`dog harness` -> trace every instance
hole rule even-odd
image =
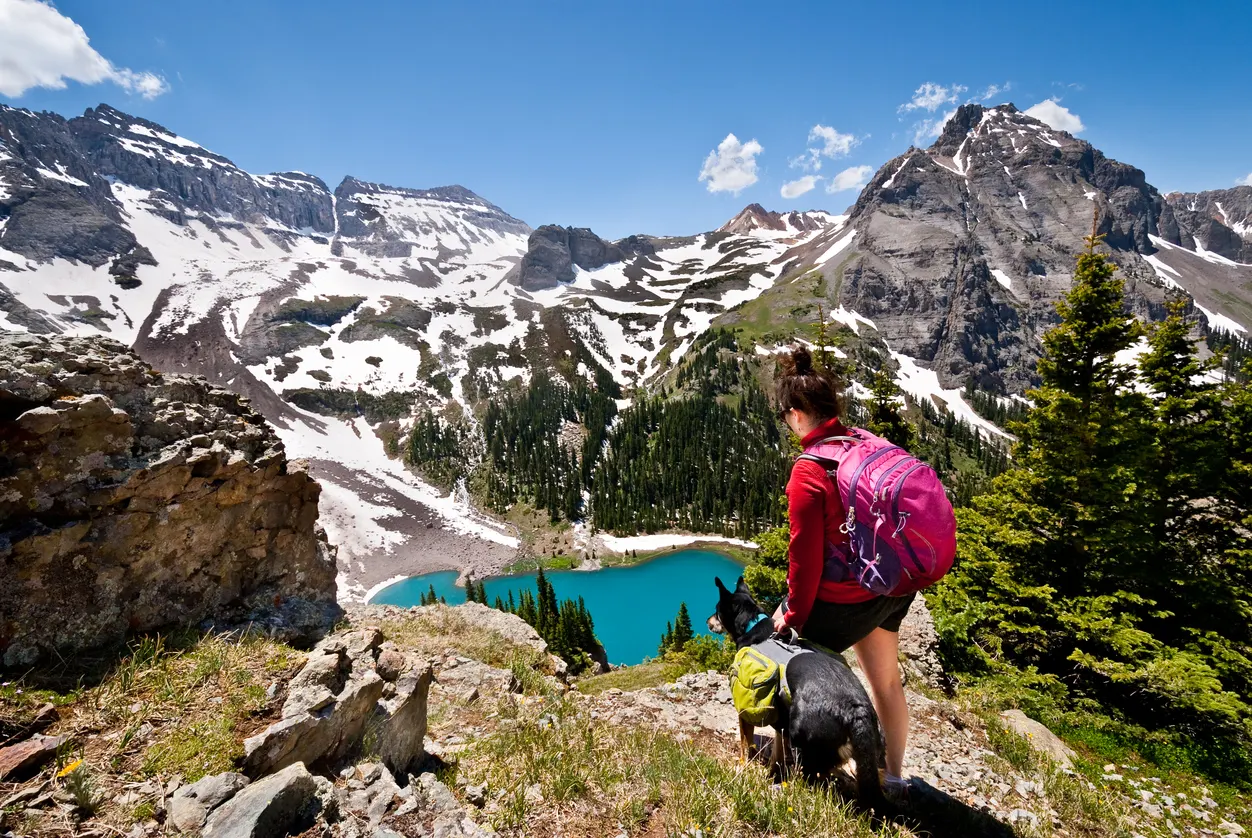
[[[735,656],[730,675],[730,686],[734,705],[741,719],[755,725],[770,725],[777,719],[778,702],[790,706],[791,694],[786,677],[786,665],[797,655],[812,653],[813,649],[771,637],[763,641],[740,649]],[[748,631],[766,617],[762,615],[749,623]]]

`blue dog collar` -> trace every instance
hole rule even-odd
[[[745,628],[744,633],[750,632],[757,624],[767,619],[767,614],[762,613],[749,622]]]

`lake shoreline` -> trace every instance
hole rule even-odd
[[[732,556],[724,543],[713,542],[707,549],[669,549],[631,557],[628,564],[603,567],[596,573],[571,569],[544,570],[559,599],[584,600],[596,623],[596,633],[613,663],[631,665],[654,655],[667,622],[673,620],[683,602],[692,613],[700,613],[716,604],[715,576],[729,582],[743,571],[742,557]],[[459,571],[447,570],[408,577],[380,590],[370,599],[370,605],[390,605],[406,608],[418,605],[431,590],[450,605],[460,604],[467,596]],[[537,574],[533,569],[527,571],[474,578],[485,587],[487,603],[517,595],[528,589],[534,594]],[[707,633],[702,621],[694,628],[698,634]]]

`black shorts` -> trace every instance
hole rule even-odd
[[[841,653],[869,635],[878,627],[896,634],[916,595],[910,594],[902,597],[879,596],[865,602],[846,604],[815,601],[801,636]]]

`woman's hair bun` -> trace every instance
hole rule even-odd
[[[813,374],[812,356],[808,348],[802,344],[794,347],[789,354],[784,355],[782,360],[785,375],[792,376],[801,376]]]

